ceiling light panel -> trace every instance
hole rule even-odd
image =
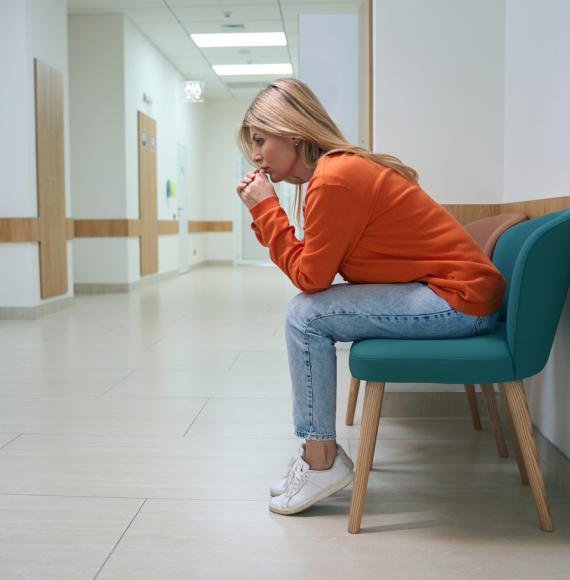
[[[213,48],[203,49],[204,53],[209,61],[214,64],[263,63],[283,63],[290,62],[290,56],[287,47],[256,47],[252,48],[240,48],[236,49],[226,48]]]
[[[256,32],[254,33],[202,34],[191,34],[192,39],[197,46],[201,48],[243,47],[256,47],[287,46],[287,41],[284,32]]]
[[[240,32],[230,30],[223,28],[227,24],[244,24],[245,32],[279,32],[284,30],[282,21],[273,19],[268,20],[250,21],[251,20],[238,22],[234,21],[226,22],[220,19],[216,21],[200,22],[185,22],[184,25],[186,29],[190,34],[199,33],[203,34],[210,33],[233,32]]]
[[[249,76],[256,75],[285,75],[292,74],[293,70],[290,63],[275,63],[273,64],[237,64],[213,65],[214,71],[220,76],[241,76],[245,75]]]

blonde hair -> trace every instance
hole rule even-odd
[[[274,135],[285,137],[301,136],[299,151],[305,164],[313,169],[321,156],[333,153],[344,152],[357,154],[374,162],[392,169],[412,183],[418,183],[418,173],[396,157],[386,154],[375,153],[361,147],[350,144],[330,117],[318,98],[306,84],[294,78],[283,78],[272,82],[256,96],[246,112],[239,133],[239,144],[245,156],[251,160],[253,147],[249,128],[256,128]],[[301,184],[294,180],[286,179],[285,181],[296,184],[295,213],[299,222],[301,210]]]

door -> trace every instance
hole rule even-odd
[[[138,116],[138,150],[139,172],[139,208],[140,270],[141,277],[158,272],[158,245],[157,184],[157,138],[156,121],[150,117],[139,111]]]
[[[178,205],[177,210],[177,218],[179,222],[178,247],[179,263],[179,273],[182,274],[188,271],[189,267],[188,211],[189,199],[187,150],[185,146],[181,144],[177,144],[177,201]]]

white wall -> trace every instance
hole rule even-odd
[[[235,160],[239,152],[237,141],[237,133],[246,110],[250,103],[250,99],[229,100],[225,99],[207,101],[206,113],[206,156],[205,160],[206,176],[204,181],[208,220],[219,221],[233,221],[237,219],[240,201],[235,191],[236,185],[234,174]],[[208,233],[208,260],[234,260],[234,233]]]
[[[426,191],[441,203],[496,202],[501,199],[503,186],[504,68],[504,43],[505,9],[503,1],[491,0],[374,0],[374,89],[375,99],[374,150],[394,154],[419,171],[421,184]]]
[[[549,0],[540,4],[537,0],[506,0],[506,87],[505,94],[506,110],[505,133],[505,193],[503,201],[509,201],[568,195],[570,187],[570,76],[569,72],[570,38],[568,27],[570,20],[570,3],[566,0]]]
[[[200,221],[208,219],[207,203],[205,181],[208,175],[205,169],[206,157],[206,140],[207,136],[206,115],[207,103],[189,105],[190,124],[192,136],[190,140],[188,152],[189,157],[188,176],[188,181],[190,196],[188,202],[188,219],[192,221]],[[189,258],[189,265],[195,265],[208,259],[208,233],[203,233],[190,234],[188,238],[189,248],[188,254]]]
[[[348,141],[354,144],[359,144],[358,125],[359,82],[358,77],[358,14],[300,14],[299,19],[299,78],[310,86]]]
[[[570,163],[567,155],[570,150],[570,36],[567,29],[570,21],[570,4],[565,0],[550,0],[544,3],[533,0],[507,0],[506,4],[505,149],[505,173],[504,202],[570,195]],[[545,436],[570,457],[570,335],[570,301],[567,300],[549,362],[542,373],[526,381],[533,421]]]
[[[137,219],[139,215],[138,192],[138,137],[137,114],[140,110],[157,121],[157,177],[158,219],[163,220],[176,219],[178,198],[166,198],[166,181],[177,178],[177,143],[183,144],[188,152],[189,186],[187,191],[178,190],[177,196],[188,195],[189,219],[205,219],[206,205],[203,199],[203,157],[200,150],[203,139],[205,109],[204,105],[189,105],[183,101],[181,88],[183,77],[129,19],[119,14],[93,15],[70,15],[70,39],[72,70],[72,97],[74,158],[73,163],[74,195],[77,199],[75,217],[80,219],[97,218]],[[82,240],[77,246],[76,265],[76,283],[131,283],[140,279],[140,252],[137,238],[106,240],[95,238]],[[178,270],[178,245],[176,236],[159,236],[159,274]],[[207,248],[202,240],[196,240],[189,250],[191,263],[205,261]],[[98,258],[102,247],[114,247],[106,263]],[[143,92],[152,99],[152,105],[143,102]]]
[[[127,217],[125,186],[126,181],[124,119],[124,66],[123,17],[119,14],[69,15],[70,108],[71,114],[71,171],[74,219],[123,219]],[[128,240],[123,238],[77,238],[74,242],[74,257],[75,283],[126,283],[133,280],[128,276]]]
[[[178,188],[177,195],[187,195],[188,216],[190,220],[200,220],[205,218],[203,146],[205,128],[203,119],[206,114],[206,103],[189,104],[183,101],[182,94],[183,77],[127,17],[124,29],[125,64],[125,124],[127,214],[131,220],[139,216],[138,199],[138,184],[137,111],[142,111],[157,121],[157,175],[158,217],[162,220],[176,219],[178,198],[166,198],[166,180],[177,178],[177,143],[184,145],[188,155],[189,181],[187,193]],[[171,272],[178,269],[178,242],[176,236],[161,236],[159,240],[159,273]],[[203,234],[197,239],[189,235],[189,264],[201,262],[207,259],[207,248]],[[143,102],[143,92],[150,96],[152,104]],[[131,264],[131,272],[135,271]]]
[[[66,0],[22,0],[18,2],[1,2],[0,7],[0,72],[2,79],[0,86],[0,99],[5,113],[0,134],[0,171],[3,183],[0,199],[0,217],[37,217],[37,207],[34,71],[34,57],[39,59],[63,74],[66,212],[70,216],[69,136],[67,34]],[[60,300],[73,294],[72,275],[69,279],[69,290],[66,294],[45,300],[40,299],[39,256],[38,245],[34,243],[0,244],[0,272],[7,273],[0,284],[0,307],[33,307],[42,303]],[[67,242],[68,272],[72,274],[72,243]]]
[[[419,170],[422,186],[441,203],[496,203],[570,195],[570,164],[567,159],[570,148],[570,76],[563,72],[569,69],[570,39],[566,29],[570,18],[570,4],[565,0],[516,0],[472,2],[468,0],[375,0],[374,63],[375,120],[374,127],[375,150],[392,152]],[[533,422],[551,442],[570,457],[570,305],[567,300],[549,362],[542,373],[526,381]],[[437,385],[401,385],[399,390],[443,390]]]
[[[124,111],[124,81],[123,17],[117,13],[96,15],[69,15],[70,104],[72,149],[71,156],[71,172],[73,196],[73,213],[75,219],[119,219],[127,217],[125,193],[125,139],[123,127]]]

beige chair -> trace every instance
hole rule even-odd
[[[464,227],[480,246],[488,257],[492,257],[495,246],[499,238],[507,229],[527,219],[525,215],[518,212],[513,212],[484,218],[464,225]],[[493,384],[482,384],[481,388],[494,432],[498,451],[500,457],[508,457],[508,452],[500,421],[498,408]],[[482,430],[481,421],[477,402],[475,384],[466,384],[464,385],[473,424],[475,430]],[[346,415],[346,425],[353,426],[360,385],[360,381],[352,376]]]

